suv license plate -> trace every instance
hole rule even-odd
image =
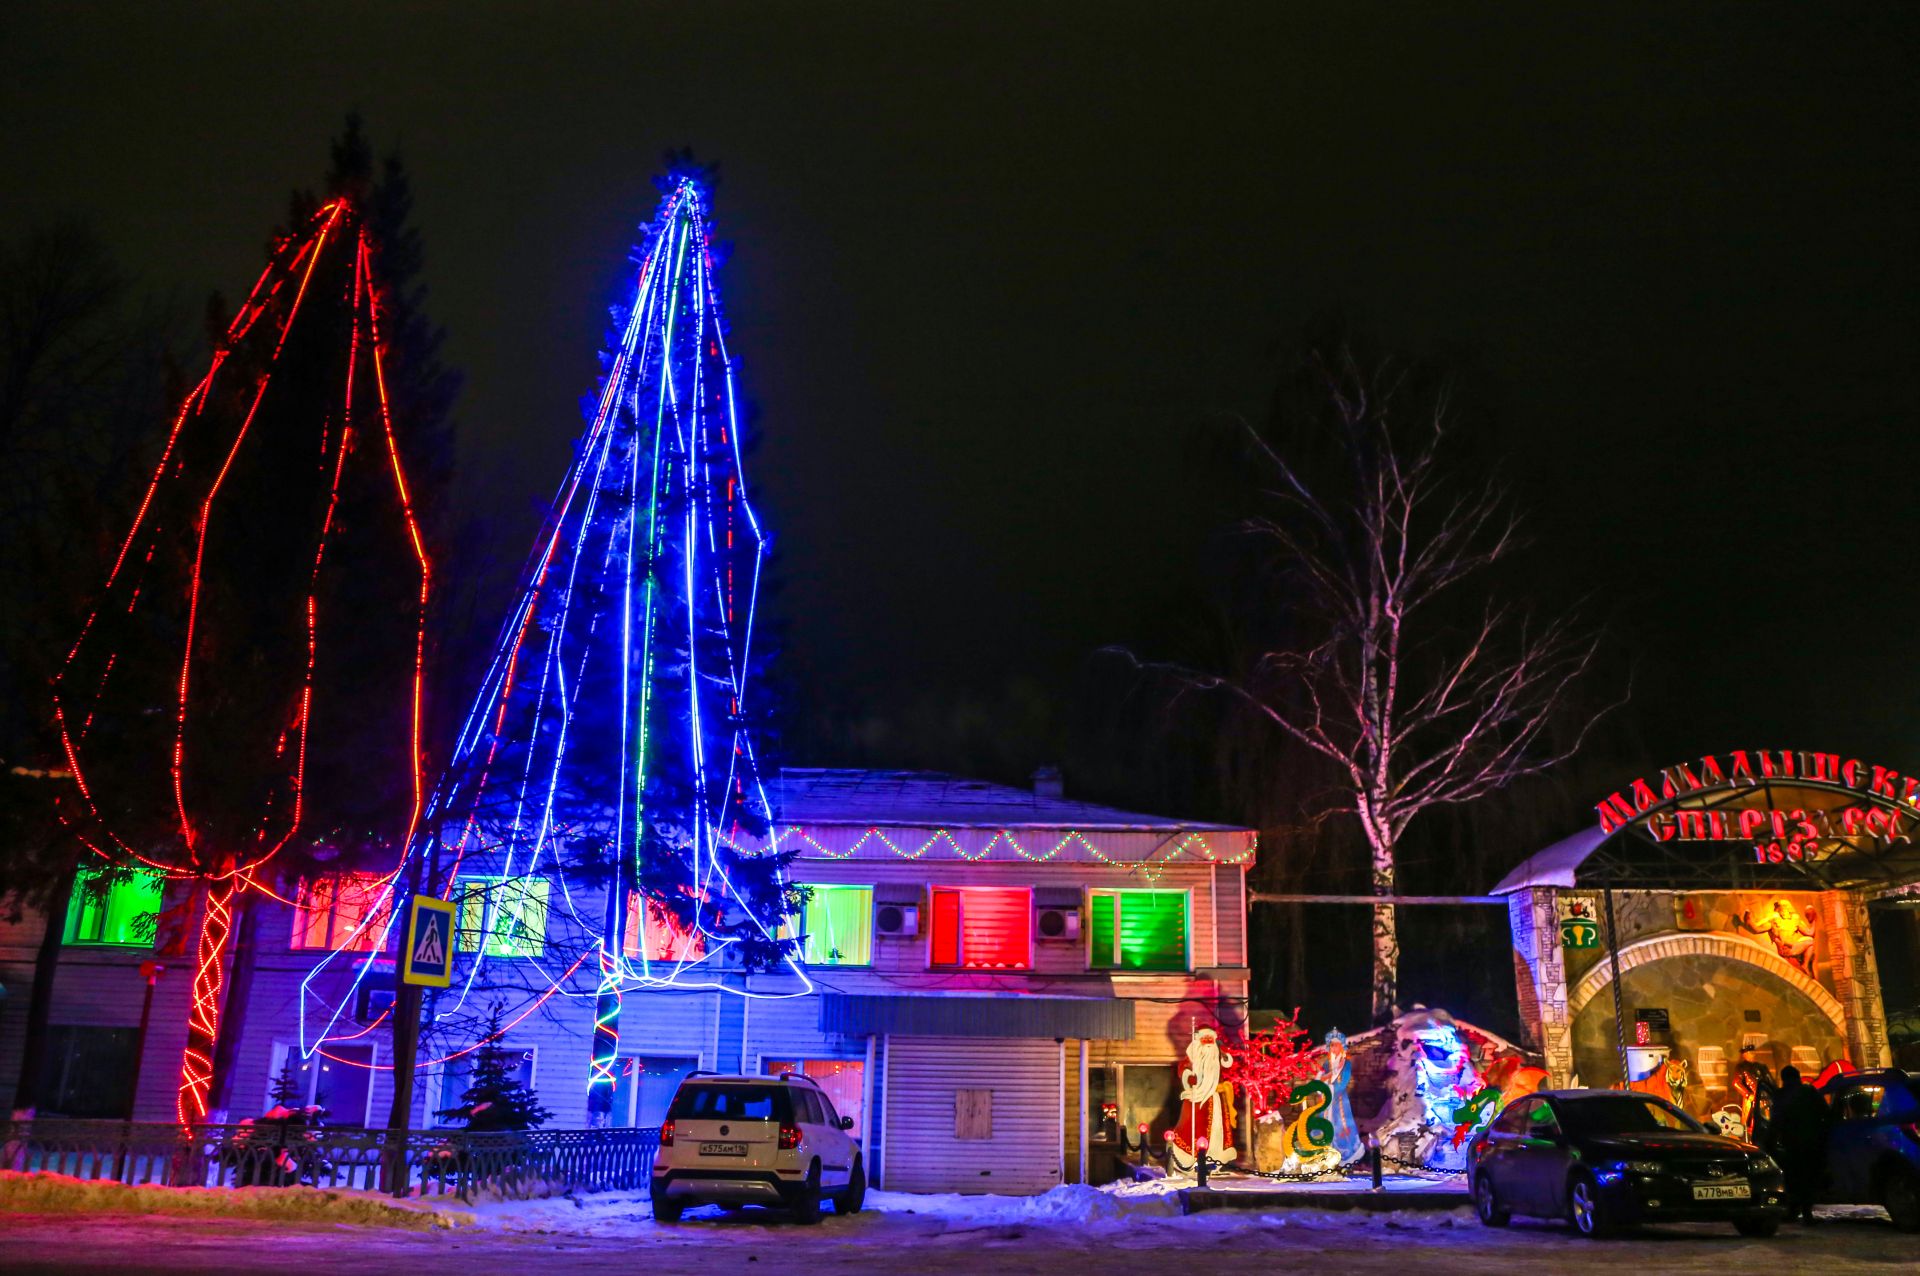
[[[747,1153],[746,1145],[742,1143],[720,1142],[702,1142],[699,1146],[699,1153],[704,1156],[737,1157],[745,1157]],[[1746,1194],[1743,1186],[1741,1194]]]
[[[1692,1188],[1692,1195],[1695,1200],[1751,1199],[1750,1185],[1746,1183],[1737,1184],[1695,1184]]]

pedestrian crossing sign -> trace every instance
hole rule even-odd
[[[402,954],[401,977],[403,983],[444,988],[450,986],[453,943],[455,904],[429,896],[416,895],[411,898]]]

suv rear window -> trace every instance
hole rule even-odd
[[[788,1091],[783,1086],[751,1084],[694,1084],[683,1084],[675,1096],[668,1114],[673,1119],[751,1120],[775,1120],[785,1123],[792,1122],[792,1107]]]

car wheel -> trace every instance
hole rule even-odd
[[[792,1202],[791,1211],[796,1222],[806,1225],[818,1223],[821,1216],[821,1172],[817,1159],[810,1167],[806,1181]]]
[[[1572,1179],[1568,1191],[1568,1215],[1576,1232],[1587,1238],[1598,1239],[1611,1234],[1614,1228],[1606,1202],[1600,1193],[1597,1184],[1590,1175],[1582,1174]]]
[[[863,1207],[867,1184],[863,1166],[856,1157],[847,1185],[834,1198],[834,1212],[838,1215],[850,1215],[858,1212]]]
[[[1774,1236],[1780,1229],[1780,1219],[1769,1217],[1745,1217],[1734,1220],[1734,1227],[1741,1236],[1761,1238]]]
[[[662,1195],[654,1195],[652,1199],[653,1216],[656,1222],[666,1224],[676,1224],[680,1222],[685,1208],[683,1203],[671,1200]]]
[[[1511,1220],[1511,1211],[1501,1207],[1495,1195],[1493,1184],[1484,1172],[1477,1177],[1474,1192],[1474,1200],[1477,1216],[1483,1225],[1496,1228],[1508,1226]]]
[[[1920,1231],[1920,1175],[1909,1171],[1895,1171],[1888,1176],[1882,1190],[1882,1202],[1896,1227],[1909,1232]]]

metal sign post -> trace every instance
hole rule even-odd
[[[1617,1049],[1621,1080],[1620,1089],[1628,1089],[1632,1080],[1624,1028],[1623,996],[1613,890],[1610,884],[1603,890],[1609,960],[1611,968],[1611,979]]]

